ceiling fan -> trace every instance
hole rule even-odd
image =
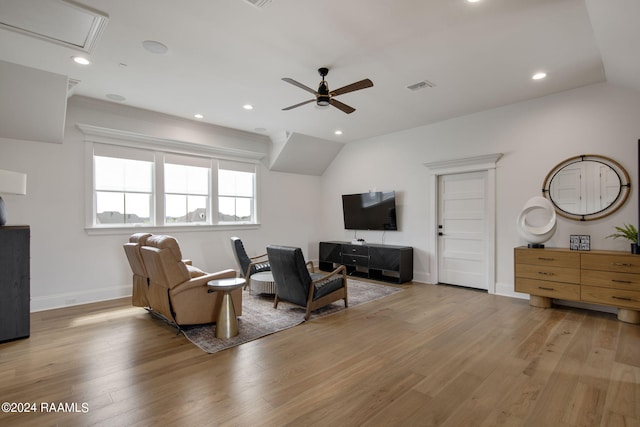
[[[317,91],[290,78],[282,78],[282,80],[309,92],[314,94],[316,98],[299,103],[283,109],[283,111],[290,110],[315,101],[319,107],[326,107],[331,105],[339,109],[347,114],[354,112],[354,108],[339,101],[333,98],[336,96],[374,86],[370,79],[365,79],[331,91],[329,91],[328,83],[324,80],[329,71],[328,67],[318,68],[318,72],[322,78]]]

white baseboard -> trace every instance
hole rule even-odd
[[[31,306],[30,311],[34,312],[72,306],[114,299],[130,296],[132,291],[131,284],[126,285],[121,285],[105,288],[95,289],[79,292],[72,292],[31,298]]]
[[[496,290],[495,294],[497,295],[510,297],[522,299],[529,299],[529,295],[515,292],[513,283],[504,283],[496,282]]]

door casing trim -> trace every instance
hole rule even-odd
[[[438,176],[451,174],[483,171],[487,171],[487,185],[486,202],[487,210],[486,214],[488,239],[487,244],[487,257],[486,282],[488,286],[488,293],[496,294],[496,273],[495,258],[496,238],[495,234],[496,210],[496,164],[504,154],[496,153],[487,155],[424,163],[429,171],[429,182],[428,187],[429,191],[428,226],[429,233],[427,237],[428,242],[429,264],[431,268],[431,283],[437,284],[439,280],[438,269],[438,261],[439,257],[437,240],[438,234],[437,224],[438,216]]]

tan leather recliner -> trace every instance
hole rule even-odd
[[[179,325],[210,323],[215,322],[222,300],[222,294],[218,292],[209,292],[207,281],[225,278],[232,278],[236,276],[235,270],[229,269],[214,273],[206,273],[184,262],[180,248],[176,239],[170,236],[162,235],[154,235],[147,238],[146,243],[140,249],[143,261],[150,278],[150,284],[148,290],[149,308]],[[237,315],[242,315],[242,290],[238,289],[231,292],[232,298]]]
[[[151,234],[147,233],[136,233],[129,237],[129,242],[124,244],[124,249],[133,273],[132,286],[132,306],[149,307],[148,297],[149,277],[140,252],[140,247],[146,243]]]

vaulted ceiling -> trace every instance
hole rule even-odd
[[[482,0],[472,3],[465,0],[192,0],[186,1],[164,0],[2,0],[0,6],[0,60],[70,77],[73,93],[264,135],[299,134],[326,141],[347,142],[410,128],[607,80],[640,92],[640,57],[635,46],[640,38],[640,1],[628,0]],[[329,67],[327,79],[331,90],[368,77],[375,83],[371,88],[342,95],[337,99],[357,109],[350,115],[335,108],[319,109],[313,102],[286,112],[282,108],[313,98],[311,94],[281,80],[286,76],[315,89],[321,80],[317,68]],[[142,45],[147,40],[166,46],[165,53],[152,52]],[[92,63],[82,66],[70,61],[74,54],[88,58]],[[45,34],[49,39],[13,30],[17,27]],[[547,78],[538,81],[531,78],[535,72],[546,72]],[[411,90],[407,86],[422,83],[423,89]]]

